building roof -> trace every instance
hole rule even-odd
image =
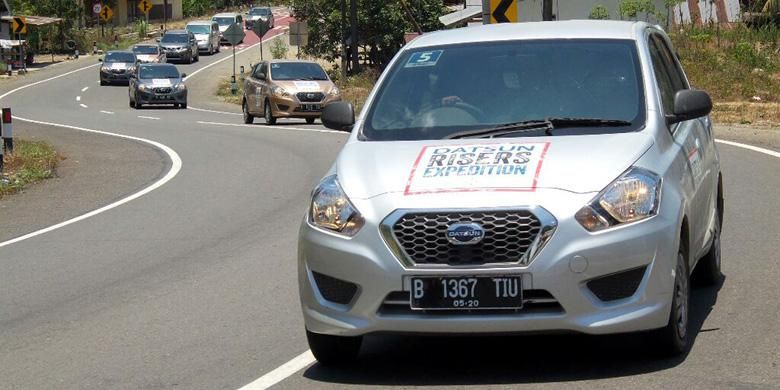
[[[514,23],[495,24],[446,30],[424,34],[408,44],[410,48],[455,44],[530,39],[636,39],[637,33],[649,25],[644,22],[596,20],[573,20],[569,21]]]

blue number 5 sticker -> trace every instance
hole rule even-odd
[[[412,54],[409,59],[405,67],[409,68],[410,67],[435,66],[441,56],[443,52],[442,50],[433,50],[435,51],[417,52]]]

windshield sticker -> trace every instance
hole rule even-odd
[[[411,171],[404,194],[409,195],[449,192],[502,191],[535,191],[545,156],[549,147],[549,142],[524,142],[520,143],[482,144],[435,146],[425,146],[418,156]]]
[[[152,82],[153,85],[158,86],[169,86],[171,85],[171,81],[168,79],[153,79]]]
[[[319,89],[319,85],[317,82],[311,81],[294,81],[294,84],[296,88],[302,91],[318,91]]]
[[[115,62],[111,64],[111,68],[114,69],[125,69],[127,68],[127,64],[125,63],[119,62]]]
[[[406,68],[428,66],[435,66],[437,63],[443,52],[442,50],[436,50],[432,51],[422,52],[413,53],[404,67]]]

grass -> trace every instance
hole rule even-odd
[[[219,83],[216,95],[221,98],[224,102],[235,104],[240,106],[242,102],[243,92],[243,79],[238,75],[237,85],[238,89],[235,95],[232,93],[231,88],[230,77],[226,77]]]
[[[737,123],[755,123],[776,124],[780,123],[780,110],[777,105],[780,101],[780,28],[773,26],[767,26],[759,28],[748,28],[742,24],[729,29],[713,27],[697,28],[687,26],[682,30],[670,34],[679,53],[684,67],[693,86],[708,92],[715,103],[713,117],[716,122]]]
[[[13,154],[4,154],[5,160],[5,167],[2,177],[8,180],[0,180],[0,198],[19,191],[31,184],[50,178],[54,177],[56,167],[60,157],[54,148],[48,143],[41,141],[33,141],[17,140],[15,144],[15,150]]]
[[[348,76],[346,80],[337,80],[336,84],[341,91],[342,99],[353,104],[355,108],[356,113],[360,112],[379,75],[377,71],[373,70],[366,70],[356,75]]]

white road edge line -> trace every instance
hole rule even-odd
[[[104,114],[110,115],[114,115],[115,114],[114,112],[101,110],[100,112]]]
[[[88,85],[87,87],[82,88],[81,92],[85,92],[89,89]]]
[[[265,390],[278,383],[304,368],[314,363],[315,359],[311,351],[309,349],[291,360],[252,382],[240,388],[239,390]]]
[[[85,109],[89,107],[88,106],[82,103],[81,105],[80,103],[80,107],[85,108]]]
[[[81,101],[81,96],[76,96],[76,100],[77,102]]]
[[[138,116],[138,118],[152,120],[159,120],[161,119],[157,117],[143,116]]]
[[[65,128],[142,142],[153,146],[163,151],[171,159],[171,166],[168,172],[164,176],[154,183],[138,192],[110,204],[84,214],[48,227],[0,243],[0,248],[14,244],[58,229],[84,220],[125,204],[141,197],[161,187],[178,175],[182,167],[182,161],[180,157],[174,150],[167,146],[158,142],[142,138],[67,125],[33,120],[14,116],[18,120],[26,122]],[[98,66],[100,64],[95,64],[64,73],[60,75],[42,80],[22,86],[0,95],[0,100],[18,91],[48,82],[78,72]]]
[[[227,123],[204,121],[197,121],[196,123],[204,125],[212,125],[232,127],[246,127],[262,129],[265,128],[285,130],[313,132],[326,133],[341,134],[345,135],[349,133],[346,132],[326,129],[319,129],[305,128],[290,126],[264,125],[260,125],[232,123]]]
[[[716,142],[728,145],[746,149],[757,152],[769,155],[780,159],[780,152],[778,152],[771,150],[751,145],[730,141],[719,139],[715,139]]]
[[[189,105],[187,109],[197,111],[212,113],[222,114],[227,115],[232,115],[241,116],[244,114],[240,113],[237,113],[221,111],[216,110],[204,109],[190,106]]]

